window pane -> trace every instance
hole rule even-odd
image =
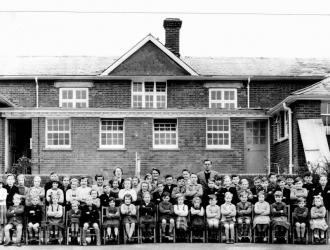
[[[153,92],[154,88],[154,82],[145,82],[145,92]]]
[[[166,92],[166,82],[157,82],[156,85],[156,92]]]

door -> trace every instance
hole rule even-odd
[[[267,135],[267,120],[247,120],[245,124],[245,156],[247,168],[247,173],[266,173],[268,164]]]

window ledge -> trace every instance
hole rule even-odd
[[[153,149],[149,149],[152,151],[180,151],[180,148],[151,148]]]
[[[97,148],[97,151],[127,151],[127,148]]]
[[[282,142],[286,140],[288,140],[288,136],[281,138],[276,141],[275,144],[278,143]]]
[[[73,149],[71,148],[43,148],[43,151],[73,151]]]
[[[232,151],[235,149],[231,148],[205,148],[206,151]]]

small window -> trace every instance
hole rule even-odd
[[[88,88],[61,88],[60,91],[60,107],[65,108],[87,108],[88,106]]]
[[[274,141],[277,142],[277,141],[281,141],[288,138],[289,130],[289,125],[288,112],[286,111],[280,111],[275,117],[274,122],[275,120],[274,129]]]
[[[124,120],[122,119],[101,119],[100,124],[100,148],[107,148],[111,149],[124,148]]]
[[[156,119],[154,120],[153,139],[153,147],[156,148],[167,149],[178,148],[178,137],[177,120],[175,119]]]
[[[228,119],[208,119],[207,122],[206,143],[206,147],[212,149],[229,149],[231,146],[230,124],[230,120]]]
[[[330,135],[330,103],[326,102],[322,102],[321,105],[321,115],[323,123],[325,127],[326,133],[328,135]]]
[[[209,89],[209,108],[216,108],[229,109],[233,109],[237,108],[237,90],[235,89]]]
[[[55,119],[51,118],[53,119],[46,119],[46,148],[70,148],[71,146],[71,128],[70,119]]]
[[[132,107],[135,108],[166,108],[167,106],[166,99],[167,101],[167,95],[166,82],[149,82],[145,81],[147,82],[133,82],[132,85]]]

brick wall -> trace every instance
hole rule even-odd
[[[179,134],[179,150],[156,150],[152,148],[152,134],[153,120],[149,118],[127,118],[125,121],[125,150],[110,151],[104,151],[98,150],[99,140],[99,118],[72,118],[72,150],[67,151],[53,150],[45,150],[45,119],[39,117],[40,127],[40,132],[37,131],[38,125],[38,118],[32,120],[33,133],[33,172],[37,173],[39,163],[41,174],[47,174],[52,171],[56,171],[60,173],[76,173],[94,175],[99,172],[108,177],[116,166],[121,166],[128,175],[134,174],[135,168],[135,152],[138,152],[141,159],[141,173],[143,174],[155,167],[159,168],[164,173],[171,173],[175,175],[179,174],[183,168],[187,168],[194,172],[202,170],[202,163],[203,159],[208,158],[214,162],[214,169],[223,173],[241,173],[245,172],[244,158],[244,131],[243,133],[244,120],[236,118],[231,119],[232,139],[232,150],[205,150],[205,118],[178,118]],[[38,135],[40,135],[40,149],[38,149]]]
[[[1,137],[0,144],[0,173],[4,173],[5,171],[5,139],[4,141],[5,135],[5,119],[1,118],[3,119],[0,119],[0,139]]]
[[[274,106],[290,95],[291,92],[304,88],[317,82],[315,81],[293,81],[295,80],[287,81],[254,81],[252,80],[250,84],[250,108],[270,108]]]
[[[293,129],[292,127],[293,133],[293,158],[295,169],[297,169],[300,167],[305,166],[306,162],[304,151],[298,124],[298,120],[301,119],[312,119],[321,118],[321,102],[319,101],[315,101],[309,100],[311,101],[298,101],[292,104],[291,106],[293,113]]]
[[[34,107],[36,104],[36,98],[35,83],[32,79],[32,81],[26,80],[20,80],[18,81],[1,81],[0,90],[0,94],[7,99],[13,103],[19,106],[24,107]]]
[[[280,170],[281,171],[279,172],[284,171],[288,173],[289,165],[289,141],[287,138],[286,140],[279,142],[275,142],[277,143],[273,144],[271,152],[271,161],[272,171],[278,172],[277,171],[277,166]]]

